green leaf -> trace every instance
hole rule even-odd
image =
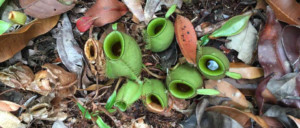
[[[206,34],[208,35],[205,35],[200,38],[201,42],[201,44],[199,45],[204,46],[209,42],[210,39],[207,37],[210,35]]]
[[[87,111],[85,107],[84,107],[79,103],[77,101],[77,104],[82,113],[86,115],[83,116],[87,119],[91,119],[91,114]]]
[[[12,24],[9,23],[4,21],[0,20],[0,35],[4,33],[10,28]],[[1,3],[0,2],[0,4],[1,4]]]
[[[102,118],[98,116],[97,121],[96,119],[96,124],[101,128],[110,128],[110,126],[105,123],[102,119]]]
[[[108,109],[107,111],[110,113],[112,113],[116,112],[116,109]]]
[[[116,100],[116,92],[115,90],[109,98],[105,106],[106,110],[108,110],[112,108]]]
[[[2,5],[5,1],[6,0],[0,0],[0,8]]]
[[[168,18],[175,12],[176,8],[176,4],[175,4],[171,6],[165,15],[165,18]]]
[[[227,36],[231,36],[236,35],[243,31],[247,25],[250,17],[252,16],[250,15],[239,15],[235,16],[231,18],[219,29],[213,32],[209,37],[212,38],[222,37]]]
[[[236,79],[241,79],[242,78],[241,74],[233,72],[226,72],[226,74],[225,72],[226,76]]]
[[[213,89],[198,89],[197,92],[197,94],[204,95],[218,95],[221,93],[217,90]]]

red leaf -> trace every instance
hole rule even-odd
[[[84,32],[88,30],[90,28],[94,21],[91,17],[84,16],[84,17],[79,18],[76,23],[76,25],[78,29],[80,32]]]
[[[186,59],[189,63],[196,64],[196,55],[197,41],[197,37],[193,26],[189,19],[185,18],[184,16],[178,15],[177,16],[175,22],[175,31],[176,39],[180,47],[182,53]]]
[[[95,4],[85,13],[85,16],[88,16],[94,18],[95,20],[93,24],[98,27],[100,27],[117,20],[128,12],[126,5],[121,2],[117,0],[97,0]]]
[[[289,62],[285,54],[284,49],[281,43],[281,31],[282,29],[279,23],[275,18],[275,16],[271,8],[267,6],[267,16],[268,18],[265,26],[260,35],[258,47],[258,59],[264,70],[264,75],[265,77],[269,75],[274,72],[275,76],[274,77],[278,78],[282,76],[287,73],[291,72],[291,70]]]

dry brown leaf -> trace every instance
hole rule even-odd
[[[58,15],[63,13],[67,11],[72,9],[75,5],[76,4],[73,4],[69,6],[62,4],[56,0],[19,0],[19,2],[22,8],[24,8],[24,11],[26,14],[36,18],[43,19]]]
[[[5,128],[25,128],[25,127],[18,118],[9,112],[1,111],[0,112],[0,127]]]
[[[117,0],[97,0],[95,4],[85,13],[85,16],[93,17],[91,18],[95,19],[93,25],[100,27],[103,26],[108,23],[114,22],[115,21],[127,13],[128,10],[127,9],[126,5],[121,2]]]
[[[250,127],[250,124],[247,123],[250,121],[250,117],[252,119],[258,124],[262,127],[264,128],[268,128],[269,126],[267,124],[261,117],[254,115],[251,113],[241,111],[235,108],[230,107],[226,106],[214,106],[206,109],[206,111],[212,111],[219,112],[228,116],[240,123],[243,127]]]
[[[239,90],[229,83],[223,80],[209,80],[205,81],[205,88],[211,89],[215,89],[219,91],[221,93],[217,96],[223,97],[227,97],[229,98],[234,102],[225,102],[222,104],[233,105],[235,107],[243,109],[248,108],[250,103],[247,101],[245,97]]]
[[[94,91],[102,88],[106,86],[105,85],[99,84],[93,84],[88,87],[84,89],[77,89],[80,91],[85,91],[83,90],[88,91]]]
[[[259,67],[255,67],[248,65],[247,65],[243,63],[230,63],[230,67],[229,71],[232,72],[238,73],[241,74],[243,79],[254,79],[259,78],[264,76],[263,71],[263,69]]]
[[[135,17],[137,18],[139,22],[141,22],[145,20],[144,13],[143,9],[141,3],[142,5],[142,1],[140,0],[123,0],[124,2],[132,13],[133,13],[134,17]]]
[[[300,119],[294,117],[290,115],[287,116],[289,117],[294,121],[298,128],[300,128]]]
[[[59,16],[56,16],[45,19],[37,19],[33,21],[27,25],[14,32],[8,33],[6,33],[0,36],[0,54],[1,54],[0,58],[0,62],[2,62],[14,56],[14,54],[15,54],[24,48],[30,40],[40,35],[44,34],[53,28],[57,23],[59,19]]]
[[[295,1],[297,0],[266,0],[266,1],[271,7],[274,11],[277,19],[278,19],[289,24],[294,25],[300,25],[300,4]]]
[[[259,9],[266,10],[266,8],[267,4],[266,4],[265,0],[257,0],[257,3],[255,9]]]
[[[0,111],[14,111],[18,110],[21,106],[21,105],[8,101],[2,100],[0,100]]]

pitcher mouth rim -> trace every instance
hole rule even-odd
[[[103,42],[103,50],[105,54],[109,59],[113,60],[117,60],[121,58],[123,56],[125,48],[125,41],[123,36],[121,32],[117,31],[112,31],[114,32],[109,33],[106,37]],[[109,37],[110,38],[113,34],[117,34],[120,39],[121,47],[121,52],[119,56],[115,58],[112,57],[112,55],[109,55],[112,53],[108,53],[107,48],[108,50],[107,46],[108,44],[106,43]]]
[[[149,24],[146,30],[146,31],[150,38],[154,38],[162,34],[165,29],[166,29],[167,23],[167,19],[165,18],[156,18],[152,20]],[[148,30],[149,26],[155,24],[156,19],[157,20],[164,20],[165,23],[163,24],[163,28],[156,34],[152,36],[148,34],[149,32],[148,33],[149,29]]]

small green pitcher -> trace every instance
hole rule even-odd
[[[142,67],[142,57],[140,48],[135,40],[130,36],[122,32],[117,31],[116,23],[115,25],[114,23],[113,28],[114,31],[108,34],[104,41],[103,47],[105,55],[106,55],[106,73],[107,77],[112,78],[117,78],[123,76],[128,78],[132,80],[136,80],[138,77],[141,71]]]
[[[148,26],[146,31],[147,35],[146,34],[147,40],[146,38],[147,44],[146,48],[149,49],[154,52],[160,52],[165,50],[169,47],[173,40],[174,36],[174,27],[173,23],[169,20],[168,19],[171,14],[176,10],[176,5],[173,5],[168,11],[165,16],[165,18],[157,18],[151,21]]]
[[[186,99],[194,97],[198,88],[201,88],[203,83],[201,74],[194,68],[189,65],[185,64],[183,65],[181,65],[169,73],[166,80],[167,85],[170,92],[173,96],[182,99]]]

